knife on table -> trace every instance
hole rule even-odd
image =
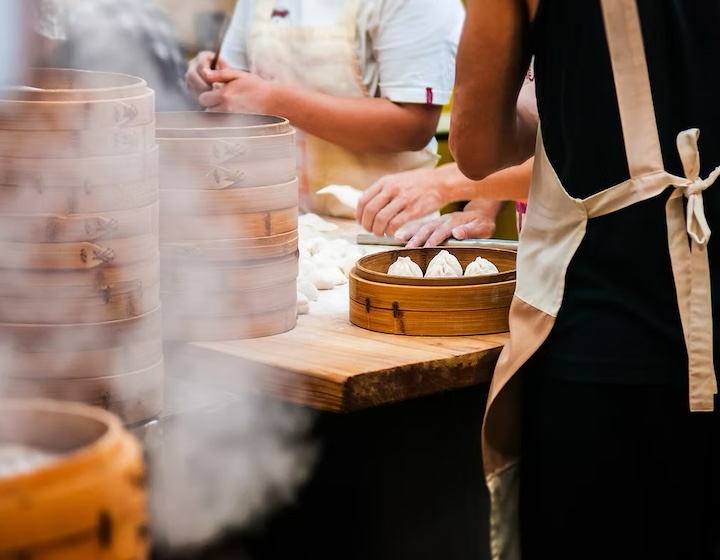
[[[516,251],[518,246],[518,242],[514,240],[496,239],[467,239],[463,240],[447,239],[438,246],[455,247],[476,247],[502,249]],[[372,234],[366,234],[362,233],[357,235],[356,242],[359,245],[379,245],[405,247],[405,243],[390,236],[376,236]]]

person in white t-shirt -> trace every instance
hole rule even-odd
[[[455,57],[465,13],[461,0],[247,0],[237,3],[215,72],[209,68],[213,53],[201,52],[191,63],[185,79],[190,92],[197,97],[201,105],[211,111],[263,113],[287,117],[298,130],[298,170],[302,210],[324,213],[324,209],[313,193],[328,184],[345,184],[363,190],[388,173],[434,166],[438,161],[434,137],[442,106],[448,102],[454,82]]]

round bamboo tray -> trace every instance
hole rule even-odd
[[[297,231],[298,221],[298,209],[297,206],[290,208],[250,213],[202,216],[204,215],[163,216],[160,227],[160,236],[163,242],[206,241],[263,237],[273,236]]]
[[[8,214],[0,210],[0,223],[4,225],[0,230],[0,240],[5,241],[31,243],[67,243],[126,238],[158,232],[159,222],[159,204],[155,203],[142,208],[97,214],[48,215],[40,214]]]
[[[133,127],[80,130],[54,130],[42,131],[0,130],[0,153],[11,154],[17,158],[43,159],[50,158],[83,158],[143,153],[155,147],[155,126],[153,122]]]
[[[15,269],[56,271],[79,270],[89,270],[108,264],[118,267],[154,259],[158,254],[158,234],[148,234],[124,239],[103,240],[96,243],[85,242],[71,243],[22,243],[0,242],[0,262],[4,268]]]
[[[172,316],[164,322],[164,339],[170,341],[184,341],[189,340],[201,342],[248,339],[275,335],[292,330],[297,325],[297,314],[296,303],[284,309],[239,317],[227,318],[190,318],[179,316]]]
[[[165,190],[221,189],[258,187],[289,182],[296,178],[295,155],[264,161],[239,163],[231,162],[215,165],[208,163],[204,165],[190,166],[181,164],[168,167],[164,166],[160,178],[160,189]],[[160,142],[162,151],[162,141]]]
[[[155,98],[153,90],[148,90],[135,97],[115,99],[105,99],[90,101],[52,101],[0,100],[0,130],[43,131],[110,129],[122,127],[133,127],[151,124],[155,121]]]
[[[55,158],[41,159],[6,157],[0,157],[0,184],[12,186],[32,186],[38,190],[78,187],[84,185],[112,185],[120,183],[142,181],[158,176],[157,146],[151,150],[143,153],[89,158]]]
[[[293,278],[290,282],[248,289],[236,289],[224,292],[219,291],[210,293],[197,289],[193,291],[173,292],[163,291],[163,301],[168,310],[165,314],[168,321],[171,317],[200,318],[239,318],[245,316],[256,316],[266,312],[272,312],[296,306],[297,281]]]
[[[296,281],[298,274],[298,259],[296,254],[287,254],[274,259],[262,260],[239,260],[235,262],[215,264],[203,264],[193,263],[187,266],[175,263],[171,263],[163,266],[164,273],[161,280],[161,288],[164,293],[175,292],[191,292],[201,286],[204,293],[230,292],[241,290],[248,291],[276,285],[285,284]]]
[[[39,189],[34,185],[20,186],[0,185],[0,207],[6,213],[17,213],[33,211],[39,214],[92,214],[111,211],[120,211],[146,207],[159,200],[158,183],[157,177],[143,179],[139,181],[106,185],[92,185],[88,184],[48,189]]]
[[[116,414],[128,425],[144,421],[161,413],[163,402],[164,374],[162,361],[142,370],[118,375],[93,378],[65,378],[0,377],[0,399],[9,398],[46,398],[56,400],[79,402],[90,405],[100,407]]]
[[[499,270],[499,274],[453,278],[415,278],[387,275],[388,267],[400,257],[409,257],[425,271],[428,262],[443,249],[403,249],[379,252],[359,259],[349,276],[350,301],[349,306],[350,322],[357,326],[382,333],[423,336],[451,336],[489,334],[508,331],[509,308],[515,289],[515,251],[467,247],[459,248],[446,249],[457,257],[464,268],[477,257],[483,257],[494,263]]]
[[[174,261],[185,268],[207,264],[233,263],[280,258],[289,255],[294,255],[297,260],[298,244],[298,235],[296,230],[288,233],[271,236],[242,239],[237,239],[203,242],[163,242],[161,246],[162,254],[162,259],[170,265]]]
[[[146,341],[154,340],[159,343],[161,339],[161,313],[159,308],[148,313],[128,319],[95,323],[79,323],[46,325],[38,324],[0,323],[0,338],[5,349],[22,352],[40,353],[53,352],[76,352],[80,358],[80,353],[102,349],[120,349],[126,345]],[[114,363],[106,363],[105,368],[108,375],[115,375],[121,372],[116,369]],[[0,375],[13,375],[0,363]]]
[[[162,361],[163,357],[162,346],[157,342],[160,335],[159,330],[153,339],[131,341],[121,346],[77,351],[73,349],[65,350],[55,349],[47,352],[18,350],[8,353],[7,359],[3,363],[3,369],[12,373],[14,377],[36,379],[40,377],[59,380],[100,378],[108,374],[108,364],[111,364],[112,370],[119,372],[128,372],[144,370]]]
[[[255,136],[232,138],[202,138],[198,139],[158,138],[163,147],[160,159],[161,165],[193,165],[204,164],[221,165],[228,162],[241,163],[281,159],[295,156],[294,130],[270,136]]]
[[[211,215],[242,214],[279,210],[296,207],[298,203],[298,182],[296,179],[282,184],[257,187],[235,188],[220,190],[161,190],[160,197],[164,215],[169,216],[173,215],[186,216],[200,213],[205,216]]]
[[[22,445],[57,455],[54,461],[29,472],[0,479],[0,559],[31,558],[35,560],[121,560],[146,558],[149,552],[149,515],[147,505],[146,478],[140,445],[130,433],[124,430],[117,417],[100,409],[83,405],[43,400],[8,400],[0,403],[0,445]]]
[[[7,297],[54,298],[80,298],[94,296],[110,299],[115,295],[134,290],[146,290],[158,284],[160,273],[160,262],[157,258],[121,267],[104,266],[89,270],[76,271],[70,270],[48,275],[44,269],[35,271],[4,269],[0,267],[0,294]]]

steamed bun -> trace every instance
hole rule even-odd
[[[413,261],[410,257],[399,257],[389,268],[387,273],[391,275],[411,277],[423,277],[423,272],[419,265]]]
[[[481,257],[477,257],[475,260],[468,264],[465,270],[464,276],[480,276],[484,275],[495,274],[499,272],[496,266],[490,261]]]
[[[424,277],[458,277],[463,275],[463,271],[462,266],[456,257],[446,250],[441,250],[429,263]]]

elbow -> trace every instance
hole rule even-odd
[[[451,154],[459,169],[467,178],[475,181],[479,181],[484,179],[490,175],[506,166],[502,153],[496,148],[484,147],[480,148],[476,148],[463,142],[457,142],[451,134],[449,141],[449,147]]]

